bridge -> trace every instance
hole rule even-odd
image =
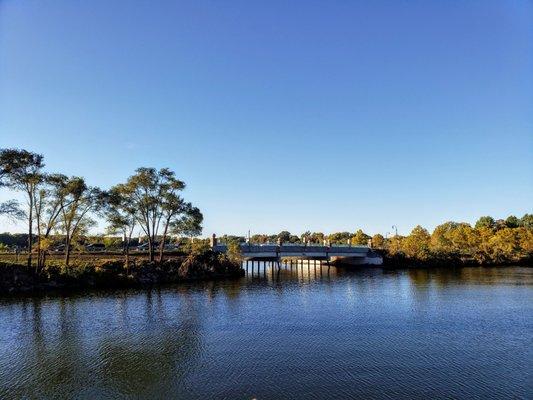
[[[273,261],[279,262],[282,258],[292,258],[308,260],[324,260],[328,262],[349,264],[356,265],[381,265],[383,261],[381,256],[375,252],[368,246],[354,246],[302,244],[253,244],[245,243],[240,245],[240,249],[244,260]],[[223,253],[227,251],[227,245],[217,243],[216,237],[213,237],[211,244],[213,251]]]

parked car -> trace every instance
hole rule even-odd
[[[50,249],[51,252],[61,252],[65,251],[66,246],[63,244],[59,244],[61,245],[57,245],[51,248]]]
[[[105,251],[105,245],[101,243],[93,243],[86,246],[85,247],[86,251],[93,252]]]
[[[144,243],[140,245],[133,248],[133,250],[138,251],[148,251],[149,247],[148,243]],[[180,245],[178,245],[174,243],[170,243],[165,245],[164,249],[168,251],[177,250],[179,246]],[[161,244],[156,242],[153,246],[154,250],[158,250],[160,245]]]
[[[149,249],[149,245],[146,241],[146,243],[141,244],[135,247],[134,250],[137,251],[148,251]],[[154,248],[157,248],[158,244],[156,244],[155,243]]]

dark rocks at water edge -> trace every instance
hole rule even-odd
[[[128,270],[123,260],[104,260],[98,261],[93,264],[71,266],[67,268],[50,265],[40,273],[36,273],[34,268],[29,268],[25,265],[6,263],[0,263],[0,294],[17,293],[80,288],[97,288],[147,286],[168,283],[176,283],[194,280],[206,280],[239,277],[245,274],[238,262],[208,257],[190,256],[168,260],[161,263],[143,261],[139,262],[130,261]]]

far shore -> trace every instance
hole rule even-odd
[[[111,289],[149,287],[158,287],[162,285],[200,281],[210,281],[243,277],[245,272],[242,266],[242,259],[231,259],[206,249],[202,253],[189,254],[181,252],[169,252],[163,262],[149,262],[145,253],[134,253],[129,256],[129,264],[126,264],[124,256],[121,252],[82,253],[75,255],[73,264],[66,269],[61,263],[63,255],[59,253],[50,255],[46,269],[38,273],[34,267],[28,267],[25,263],[25,254],[0,253],[0,295],[33,294],[98,289]],[[397,269],[423,268],[432,269],[472,267],[497,267],[516,266],[533,267],[532,259],[527,259],[499,263],[489,262],[482,263],[469,259],[437,259],[415,260],[404,257],[392,256],[381,250],[384,260],[383,266],[352,266],[335,263],[336,267],[352,270],[368,268]]]

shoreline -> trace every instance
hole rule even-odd
[[[128,276],[121,272],[96,268],[91,268],[92,273],[85,273],[76,277],[72,275],[62,275],[52,278],[36,274],[33,269],[29,270],[27,266],[19,264],[0,263],[0,298],[25,297],[39,296],[52,294],[63,295],[88,291],[134,289],[143,289],[162,288],[169,285],[195,283],[218,282],[228,280],[236,280],[245,276],[246,272],[239,263],[226,264],[224,271],[216,271],[212,269],[203,269],[189,275],[181,275],[177,272],[184,262],[179,263],[174,260],[168,260],[162,264],[156,263],[145,263],[136,269]],[[431,271],[440,269],[477,268],[497,268],[518,267],[533,268],[533,264],[528,260],[511,263],[446,263],[393,263],[389,261],[380,266],[368,265],[354,266],[339,264],[333,266],[348,271],[368,269],[381,269],[385,271],[418,269]],[[12,279],[5,279],[8,275]]]
[[[87,289],[148,287],[164,284],[168,284],[226,279],[240,277],[245,273],[238,261],[224,257],[220,257],[212,252],[208,251],[203,253],[190,255],[158,262],[142,260],[131,261],[128,267],[124,260],[96,260],[66,267],[55,264],[50,264],[38,273],[33,266],[29,267],[20,263],[0,262],[0,296],[21,293],[44,293],[52,291],[82,290]]]

